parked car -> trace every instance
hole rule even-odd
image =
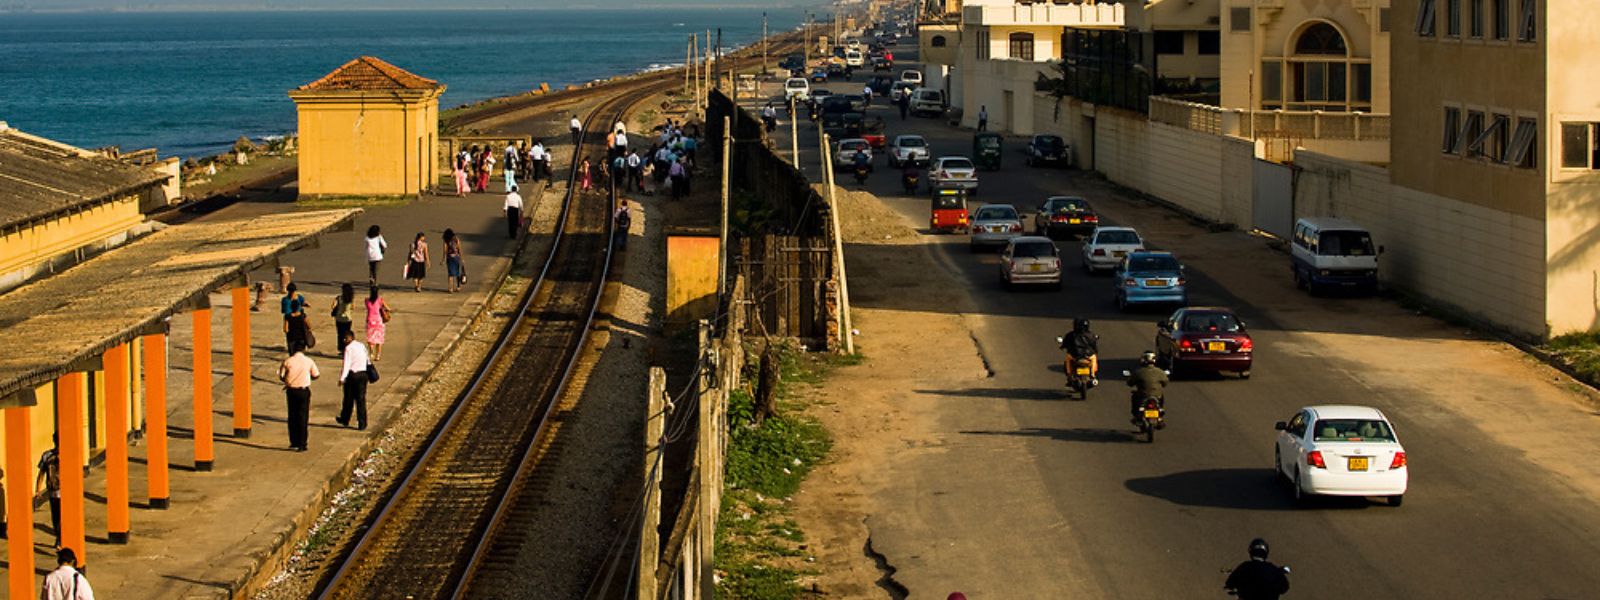
[[[1336,218],[1319,217],[1300,219],[1295,225],[1291,239],[1292,267],[1296,286],[1307,289],[1314,294],[1328,289],[1347,289],[1368,292],[1375,291],[1377,284],[1378,256],[1384,251],[1382,246],[1374,248],[1371,235],[1365,228],[1351,221]]]
[[[1169,252],[1140,251],[1131,253],[1117,266],[1114,281],[1114,297],[1119,309],[1126,310],[1133,305],[1152,304],[1171,304],[1186,305],[1188,300],[1183,267],[1178,259]]]
[[[835,163],[840,167],[852,167],[854,163],[854,155],[858,152],[865,153],[870,164],[873,154],[872,148],[867,140],[859,138],[848,138],[839,140],[834,150]]]
[[[888,159],[890,166],[901,167],[908,165],[922,166],[928,164],[930,156],[928,143],[921,135],[901,135],[896,137],[891,145]]]
[[[894,83],[891,87],[890,96],[893,101],[898,102],[901,98],[906,97],[912,94],[916,91],[918,84],[904,81]]]
[[[1022,227],[1019,215],[1015,207],[1005,204],[984,205],[973,213],[971,220],[969,248],[975,252],[984,247],[1001,246],[1008,244],[1013,238],[1022,236]]]
[[[1026,161],[1029,166],[1051,165],[1068,166],[1072,163],[1071,149],[1060,136],[1052,135],[1034,135],[1026,149],[1028,156]]]
[[[1290,481],[1296,501],[1315,495],[1385,497],[1391,506],[1399,507],[1408,488],[1408,458],[1390,421],[1382,411],[1372,407],[1339,405],[1304,407],[1288,421],[1276,423],[1277,435],[1274,461],[1277,475]]]
[[[1158,322],[1155,342],[1158,364],[1175,373],[1198,371],[1237,373],[1241,378],[1248,378],[1253,364],[1253,340],[1244,323],[1230,309],[1218,307],[1188,307],[1179,309],[1166,319]]]
[[[1082,247],[1083,268],[1091,274],[1097,271],[1114,269],[1128,254],[1144,250],[1143,241],[1134,228],[1124,227],[1096,227],[1088,237]]]
[[[792,98],[798,102],[803,102],[809,99],[809,84],[806,79],[798,77],[791,77],[785,83],[784,88],[786,101]]]
[[[1047,284],[1059,289],[1061,285],[1062,268],[1058,249],[1051,239],[1035,236],[1013,237],[1002,251],[999,268],[999,277],[1002,284],[1008,288],[1020,284]]]
[[[924,81],[922,72],[914,69],[908,69],[900,72],[900,81],[917,84],[918,86],[922,85]]]
[[[1074,235],[1090,233],[1099,223],[1099,218],[1086,199],[1075,196],[1052,196],[1041,205],[1035,215],[1034,226],[1034,234],[1053,238],[1060,234]]]
[[[917,90],[912,97],[911,105],[909,110],[911,114],[920,116],[924,115],[937,117],[945,112],[945,96],[941,90],[923,88]]]
[[[930,189],[935,189],[942,185],[948,185],[965,189],[969,195],[976,195],[978,187],[978,182],[975,165],[970,159],[960,156],[939,157],[930,165],[929,174]]]

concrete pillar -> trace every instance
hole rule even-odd
[[[242,286],[232,289],[232,317],[231,324],[233,345],[232,350],[233,361],[232,384],[234,413],[233,418],[234,437],[244,439],[250,438],[252,412],[251,401],[251,378],[249,290]]]
[[[169,502],[168,443],[166,405],[167,375],[167,334],[160,333],[143,336],[143,372],[145,385],[147,456],[147,469],[149,504],[153,509],[167,509]]]
[[[196,471],[211,471],[214,461],[214,448],[212,414],[211,331],[211,308],[197,308],[193,313],[193,351],[194,373],[193,399],[194,425],[193,429],[195,446],[194,455]]]
[[[33,567],[34,561],[32,516],[33,510],[33,465],[32,460],[30,407],[4,408],[4,425],[6,434],[5,469],[9,474],[5,497],[8,519],[7,524],[8,598],[31,598],[35,596]]]
[[[67,374],[58,379],[57,418],[60,495],[60,545],[74,550],[81,564],[88,564],[85,541],[84,500],[84,476],[86,445],[83,414],[86,400],[86,372],[76,371]]]
[[[104,353],[106,399],[105,403],[106,445],[105,463],[107,483],[107,528],[109,542],[124,545],[128,540],[130,525],[129,507],[128,446],[130,387],[129,345],[120,343]]]

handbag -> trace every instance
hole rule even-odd
[[[315,348],[316,344],[316,337],[314,332],[308,324],[305,334],[306,340],[306,348],[309,349]]]
[[[379,379],[379,373],[374,363],[368,362],[366,369],[366,374],[369,382],[377,382]]]
[[[392,317],[392,312],[386,303],[380,305],[380,317],[383,322],[386,323],[390,321]]]

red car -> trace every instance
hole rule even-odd
[[[1159,322],[1155,342],[1158,362],[1165,368],[1175,373],[1186,371],[1227,372],[1237,373],[1241,378],[1249,378],[1253,360],[1253,341],[1244,324],[1230,309],[1217,307],[1187,307],[1178,310],[1169,318]]]

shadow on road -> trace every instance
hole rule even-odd
[[[1081,428],[1070,429],[1048,428],[1026,428],[1018,430],[1006,431],[965,430],[960,432],[965,435],[1032,437],[1046,438],[1057,441],[1099,443],[1143,443],[1136,436],[1131,427],[1127,429]]]
[[[916,393],[945,396],[990,398],[1014,400],[1052,401],[1066,400],[1066,391],[1064,387],[1060,389],[1016,388],[970,388],[946,390],[922,389],[912,390]]]
[[[1269,468],[1234,468],[1186,471],[1157,477],[1131,479],[1125,482],[1126,488],[1136,493],[1162,499],[1179,505],[1251,510],[1297,510],[1286,484],[1278,482]],[[1373,505],[1367,498],[1318,497],[1308,501],[1306,508],[1331,509],[1362,509]]]

